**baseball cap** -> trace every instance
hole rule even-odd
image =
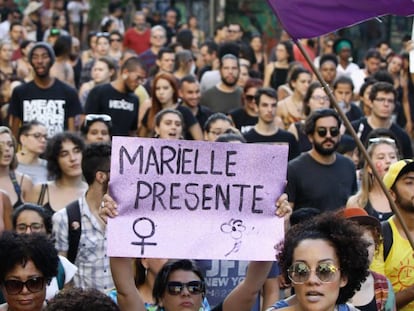
[[[356,207],[349,207],[341,210],[341,213],[344,218],[354,221],[361,225],[370,225],[376,227],[380,232],[381,230],[381,225],[378,219],[372,216],[368,215],[368,214],[364,208]]]
[[[414,161],[411,159],[404,159],[392,164],[389,168],[388,171],[383,178],[383,181],[387,189],[390,189],[401,176],[411,171],[414,171]]]

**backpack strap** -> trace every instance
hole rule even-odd
[[[59,290],[63,289],[65,282],[65,271],[62,263],[60,259],[59,258],[58,264],[58,268],[57,281]]]
[[[78,249],[81,233],[81,218],[79,201],[77,200],[67,205],[66,210],[68,217],[68,232],[69,246],[67,254],[67,257],[70,262],[74,263],[77,255]]]
[[[383,240],[383,258],[384,262],[385,262],[388,256],[392,246],[393,242],[393,235],[390,223],[388,222],[390,221],[384,221],[380,223],[382,224],[381,225]]]
[[[41,187],[40,194],[39,192],[39,197],[37,202],[37,206],[38,205],[42,206],[44,201],[44,197],[46,192],[47,186],[47,184],[42,184]]]

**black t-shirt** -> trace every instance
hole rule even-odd
[[[243,135],[248,143],[289,143],[289,150],[288,159],[291,160],[299,155],[299,148],[298,143],[294,135],[284,130],[280,129],[275,134],[266,136],[259,134],[253,127],[250,131]]]
[[[395,136],[398,139],[397,144],[404,158],[413,158],[413,152],[410,139],[408,135],[399,125],[393,123],[389,129]],[[369,124],[366,117],[365,117],[358,120],[351,122],[352,126],[362,142],[365,143],[367,138],[369,134],[373,129]]]
[[[37,86],[34,81],[18,86],[13,91],[8,113],[13,116],[18,118],[24,122],[35,120],[39,121],[45,124],[48,130],[49,138],[55,134],[63,131],[68,128],[67,119],[83,113],[78,95],[75,89],[57,79],[54,82],[50,87],[45,89]]]
[[[180,111],[183,116],[184,120],[184,126],[183,130],[184,130],[183,136],[187,139],[192,140],[193,138],[189,132],[188,130],[194,125],[198,122],[196,118],[192,113],[190,109],[184,106],[180,105],[178,105],[176,109],[176,110]]]
[[[252,127],[256,125],[258,121],[258,117],[251,116],[247,114],[245,110],[242,108],[237,108],[229,112],[229,114],[231,117],[234,123],[236,128],[243,134],[247,133]]]
[[[85,113],[90,114],[109,114],[112,118],[112,134],[115,136],[128,136],[131,131],[136,131],[137,127],[139,106],[139,101],[137,96],[131,92],[129,93],[122,93],[118,91],[109,83],[108,84],[100,85],[93,88],[88,95],[85,105]]]
[[[286,192],[288,195],[289,201],[294,203],[294,209],[306,207],[311,207],[319,209],[322,211],[335,210],[345,206],[349,197],[356,192],[357,188],[356,176],[354,163],[349,159],[337,153],[335,162],[329,165],[322,164],[316,161],[307,153],[303,153],[299,156],[288,163]]]
[[[205,128],[204,127],[204,125],[208,118],[213,114],[211,110],[205,106],[199,104],[197,113],[195,116],[197,120],[200,125],[201,129]]]
[[[350,105],[350,109],[346,114],[347,117],[350,122],[357,120],[358,120],[363,117],[363,113],[361,109],[354,103],[351,103]]]
[[[180,105],[178,105],[175,109],[179,111],[182,115],[184,120],[183,131],[183,135],[185,139],[193,139],[190,133],[188,133],[188,129],[198,122],[194,115],[192,113],[190,109],[184,106]],[[148,121],[149,113],[150,109],[148,109],[144,115],[143,119],[142,120],[142,124],[148,128]]]

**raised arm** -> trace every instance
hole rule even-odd
[[[262,288],[267,278],[273,263],[274,262],[265,262],[255,261],[249,263],[245,279],[235,287],[225,299],[223,303],[222,311],[231,311],[235,310],[240,311],[250,311],[257,298],[257,296]]]
[[[122,311],[146,311],[145,307],[144,302],[135,285],[134,277],[133,264],[133,258],[128,258],[110,257],[110,263],[113,280],[115,284],[117,290],[117,294],[118,304],[121,310]]]

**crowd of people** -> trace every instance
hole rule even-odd
[[[414,166],[412,146],[414,111],[414,78],[409,70],[411,44],[406,40],[395,50],[384,39],[368,50],[361,64],[353,63],[353,41],[334,33],[302,42],[326,83],[319,83],[295,44],[283,33],[269,54],[261,33],[245,33],[240,23],[218,24],[210,37],[199,27],[196,16],[183,17],[178,9],[171,7],[161,13],[146,8],[132,12],[132,24],[127,24],[126,11],[121,1],[111,0],[98,29],[89,29],[88,17],[90,6],[87,0],[30,1],[22,7],[0,5],[0,112],[0,266],[1,310],[19,311],[62,310],[158,310],[172,311],[227,310],[317,310],[406,311],[414,309],[414,259],[406,234],[414,235]],[[230,260],[204,260],[156,258],[111,258],[107,256],[106,219],[118,215],[116,203],[107,193],[110,180],[111,138],[117,136],[230,143],[285,144],[289,146],[286,191],[276,200],[275,217],[286,217],[285,241],[275,247],[275,262],[250,262]],[[356,142],[333,107],[329,94],[334,97],[365,147],[375,167],[370,167],[360,154]],[[403,218],[397,218],[372,170],[377,170]]]

